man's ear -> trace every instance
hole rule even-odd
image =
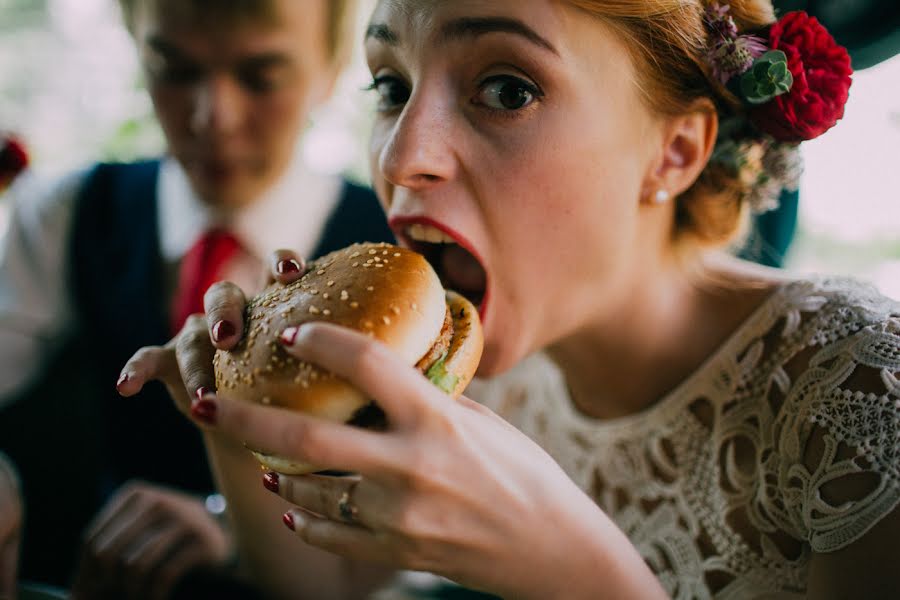
[[[718,119],[716,111],[711,101],[705,98],[697,101],[691,111],[667,119],[663,129],[662,144],[658,157],[647,176],[643,191],[643,197],[652,201],[656,194],[662,190],[666,198],[676,197],[690,187],[704,169],[714,148],[718,130]]]

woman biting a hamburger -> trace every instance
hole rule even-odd
[[[796,143],[830,127],[841,115],[849,84],[849,60],[816,20],[792,12],[777,21],[767,0],[735,1],[731,6],[707,1],[497,1],[486,3],[378,2],[367,31],[366,52],[379,105],[370,143],[373,183],[401,245],[423,254],[444,286],[465,296],[481,314],[485,345],[472,398],[454,399],[415,367],[416,356],[379,335],[374,323],[393,309],[349,323],[316,318],[280,328],[272,353],[310,386],[313,371],[344,382],[385,414],[379,431],[357,427],[348,409],[335,419],[282,409],[273,393],[246,401],[226,382],[264,376],[268,364],[236,356],[261,327],[239,292],[225,283],[209,290],[206,319],[196,318],[169,349],[147,349],[128,364],[127,394],[152,378],[167,379],[186,413],[204,428],[250,572],[281,596],[346,597],[375,588],[383,573],[340,570],[366,564],[433,573],[508,598],[748,597],[788,593],[805,597],[883,596],[900,584],[889,551],[900,528],[900,480],[895,461],[900,424],[900,307],[853,281],[807,279],[756,268],[713,251],[736,236],[749,209],[761,209],[796,176]],[[263,474],[264,487],[278,494],[263,500],[245,445],[256,453],[332,472],[312,475]],[[212,376],[215,348],[261,372]],[[334,299],[327,265],[313,265],[306,295]],[[299,260],[285,252],[272,263],[283,290],[299,280]],[[305,311],[336,317],[334,309],[311,299]],[[235,325],[233,336],[216,337],[223,321]],[[291,546],[283,534],[290,529],[307,543]],[[275,530],[280,506],[288,529]]]

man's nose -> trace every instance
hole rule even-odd
[[[221,74],[215,74],[210,76],[196,86],[194,94],[190,125],[195,134],[210,134],[219,135],[231,133],[239,128],[245,118],[247,109],[245,103],[244,95],[238,83],[228,76]]]
[[[442,103],[440,98],[414,95],[408,101],[399,117],[389,130],[383,132],[382,145],[379,155],[378,167],[386,180],[393,185],[411,188],[426,186],[451,179],[455,174],[457,162],[454,147],[452,107]]]

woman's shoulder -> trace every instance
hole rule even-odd
[[[809,542],[813,551],[828,552],[840,549],[859,538],[900,503],[900,315],[900,303],[881,294],[872,286],[850,278],[805,278],[787,283],[778,291],[777,310],[783,317],[782,339],[792,339],[793,350],[784,361],[775,361],[772,379],[784,397],[774,419],[771,433],[775,448],[770,465],[777,473],[784,511],[793,533]]]

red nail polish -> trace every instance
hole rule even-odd
[[[119,388],[130,379],[129,374],[126,372],[122,372],[116,384],[116,388]]]
[[[226,320],[219,320],[213,327],[212,333],[214,341],[219,342],[235,334],[236,332],[235,326],[230,322]]]
[[[282,275],[302,272],[303,266],[296,259],[285,259],[278,262],[276,268],[278,273]]]
[[[215,401],[207,399],[200,399],[192,403],[191,409],[191,413],[194,418],[209,425],[215,425],[217,408]]]
[[[290,512],[286,512],[283,516],[283,522],[289,529],[293,531],[295,530],[295,526],[293,517]]]
[[[279,474],[272,472],[266,472],[263,477],[263,483],[266,488],[270,491],[276,494],[279,492]]]
[[[196,394],[197,400],[202,400],[204,396],[208,394],[213,393],[213,391],[203,385],[196,390]]]
[[[288,327],[281,333],[280,338],[281,343],[288,346],[293,345],[297,335],[299,328],[297,327]]]

